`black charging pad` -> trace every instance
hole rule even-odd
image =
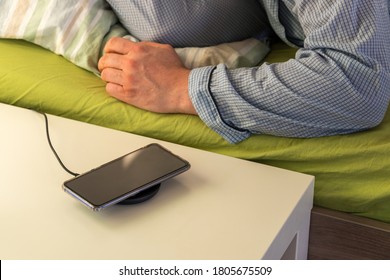
[[[146,189],[146,190],[140,192],[135,195],[128,198],[119,202],[118,204],[123,205],[129,205],[141,203],[146,201],[150,199],[156,195],[160,189],[161,183],[156,185],[155,185]]]

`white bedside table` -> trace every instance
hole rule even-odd
[[[307,255],[309,224],[312,201],[314,180],[311,176],[143,137],[57,117],[49,116],[49,125],[53,145],[68,168],[79,173],[87,171],[117,157],[150,143],[156,142],[189,161],[192,166],[190,170],[164,183],[156,196],[145,203],[129,206],[113,206],[101,212],[93,212],[61,190],[62,183],[71,177],[58,164],[47,143],[43,116],[35,112],[7,105],[0,104],[0,127],[2,134],[0,142],[0,259],[155,259],[273,259],[290,258],[305,259]]]

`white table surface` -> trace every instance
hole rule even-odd
[[[87,171],[117,157],[150,143],[156,142],[188,160],[192,166],[190,170],[164,183],[159,193],[152,199],[142,204],[129,206],[113,206],[101,212],[93,212],[61,190],[62,183],[71,177],[58,164],[47,143],[43,116],[35,112],[7,105],[0,104],[0,223],[0,259],[225,259],[280,259],[293,239],[298,238],[300,248],[296,254],[298,258],[306,258],[308,228],[313,192],[314,178],[311,176],[160,141],[57,117],[49,116],[51,138],[60,156],[69,169],[79,173]]]

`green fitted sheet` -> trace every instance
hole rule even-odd
[[[390,113],[387,114],[382,124],[372,130],[348,135],[306,139],[287,138],[264,135],[253,136],[237,145],[230,144],[202,123],[198,117],[194,116],[171,114],[166,115],[147,112],[122,103],[108,96],[105,92],[104,83],[95,75],[79,68],[61,57],[39,47],[23,41],[1,39],[0,44],[0,102],[40,110],[57,115],[116,129],[198,148],[313,175],[316,177],[314,203],[316,205],[372,218],[390,223]],[[270,62],[283,61],[294,56],[294,50],[278,43],[273,46],[271,54],[265,59]]]

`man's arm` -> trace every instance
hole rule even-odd
[[[369,1],[362,0],[350,1],[319,1],[301,0],[292,8],[298,17],[306,35],[304,48],[297,52],[296,58],[284,63],[274,64],[265,64],[258,68],[248,68],[229,70],[224,66],[199,68],[191,71],[183,67],[179,59],[171,47],[159,44],[122,42],[116,39],[106,47],[106,52],[99,64],[103,80],[107,81],[107,91],[113,96],[135,106],[157,112],[198,114],[206,124],[230,142],[239,142],[253,134],[268,134],[292,137],[314,137],[326,135],[349,133],[370,128],[380,123],[388,106],[390,81],[390,58],[389,17],[387,9],[387,0]]]
[[[328,135],[349,133],[370,128],[380,123],[388,106],[390,81],[390,37],[390,26],[386,0],[374,1],[319,1],[301,0],[293,8],[302,25],[306,37],[303,48],[297,52],[296,58],[284,63],[274,64],[265,64],[258,68],[229,70],[222,66],[196,69],[191,72],[189,89],[192,102],[203,121],[230,142],[238,142],[253,134],[268,134],[292,137],[315,137]]]

